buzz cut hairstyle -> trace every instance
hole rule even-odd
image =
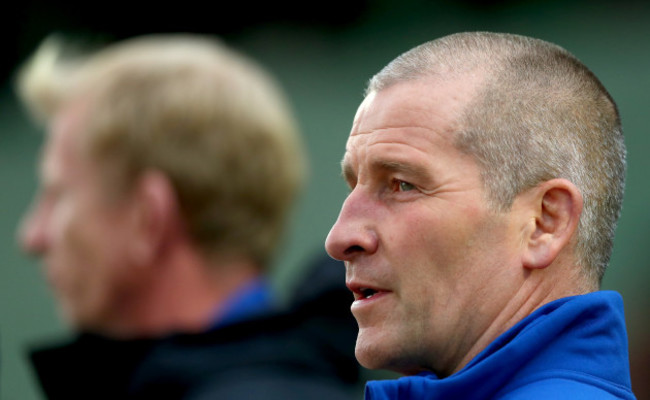
[[[541,40],[513,34],[485,32],[468,32],[450,35],[422,44],[397,57],[370,80],[365,93],[378,92],[397,83],[427,78],[451,81],[472,76],[480,76],[475,92],[458,119],[454,139],[457,148],[473,156],[480,168],[487,199],[496,211],[507,211],[518,194],[543,182],[555,178],[564,178],[576,185],[581,192],[584,203],[575,243],[575,256],[588,285],[599,287],[612,253],[615,231],[623,201],[626,167],[626,151],[619,113],[615,102],[596,76],[571,53],[557,45]]]

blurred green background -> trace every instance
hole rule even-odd
[[[10,83],[16,67],[48,33],[61,32],[110,41],[148,32],[198,32],[219,34],[232,46],[257,59],[275,74],[289,94],[304,135],[311,160],[311,181],[293,216],[291,229],[274,268],[274,285],[284,293],[301,277],[301,265],[323,249],[324,239],[348,190],[340,179],[339,164],[351,123],[367,79],[395,56],[425,41],[457,31],[484,30],[524,34],[555,42],[572,52],[596,73],[620,106],[628,150],[628,181],[625,201],[610,269],[604,281],[604,288],[620,291],[625,299],[634,389],[639,399],[650,399],[650,294],[650,240],[650,186],[646,183],[650,172],[650,138],[646,134],[650,119],[650,3],[643,1],[467,1],[361,0],[295,3],[243,1],[226,5],[189,1],[160,4],[132,1],[85,3],[26,0],[8,5],[1,18],[5,30],[1,42],[3,55],[0,98],[0,238],[0,399],[37,400],[42,398],[27,362],[26,351],[36,341],[67,333],[58,320],[49,291],[42,280],[37,262],[21,255],[13,233],[36,188],[35,168],[42,136],[15,102]]]

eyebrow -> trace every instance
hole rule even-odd
[[[345,158],[343,158],[341,162],[341,164],[342,176],[348,185],[352,186],[352,183],[356,181],[356,175],[357,175],[352,166],[348,163],[347,163]]]
[[[372,168],[375,169],[384,170],[390,172],[399,172],[404,173],[410,175],[419,176],[423,176],[427,175],[426,169],[420,166],[408,163],[398,161],[382,160],[377,160],[372,162]]]
[[[379,159],[371,161],[371,171],[380,171],[398,173],[402,173],[413,177],[422,179],[431,176],[428,170],[422,166],[394,160]],[[357,178],[357,173],[350,164],[346,162],[345,158],[341,161],[342,175],[343,177],[348,184],[356,182]]]

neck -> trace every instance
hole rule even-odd
[[[226,300],[244,285],[259,276],[259,267],[250,261],[229,259],[228,261],[209,262],[192,248],[186,247],[179,247],[159,258],[157,263],[152,267],[147,279],[143,279],[140,285],[124,296],[122,304],[108,331],[108,335],[120,338],[158,337],[173,333],[192,333],[205,331],[211,324],[215,314],[223,307]]]
[[[579,268],[569,263],[564,264],[559,261],[544,269],[529,270],[511,293],[507,297],[497,313],[489,319],[483,330],[476,335],[474,340],[456,365],[449,371],[448,375],[459,371],[498,337],[533,312],[544,305],[560,298],[587,293],[593,290],[582,283],[584,279],[580,275]]]

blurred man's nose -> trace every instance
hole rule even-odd
[[[37,203],[29,210],[25,214],[18,228],[17,234],[19,243],[23,251],[28,254],[38,256],[42,255],[46,251],[47,245],[46,215],[41,204]]]
[[[353,191],[344,202],[337,220],[331,229],[327,237],[325,245],[327,251],[330,256],[336,259],[344,261],[350,261],[359,254],[371,254],[376,251],[378,242],[376,234],[373,228],[375,222],[372,217],[373,206],[371,201],[365,197],[361,191]]]

